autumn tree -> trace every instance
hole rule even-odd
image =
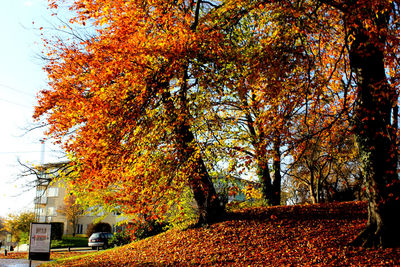
[[[25,211],[27,212],[22,212],[18,214],[12,214],[8,215],[8,217],[4,219],[3,226],[2,230],[4,230],[11,234],[12,238],[13,241],[18,242],[23,238],[27,237],[30,231],[30,224],[35,221],[35,215],[33,212]]]
[[[331,200],[338,200],[343,197],[344,192],[348,192],[347,200],[354,200],[357,196],[350,195],[360,189],[360,184],[357,180],[359,179],[359,163],[354,144],[354,139],[349,137],[353,135],[338,132],[327,131],[315,137],[304,142],[304,148],[292,151],[294,159],[291,165],[289,174],[291,178],[297,180],[308,189],[308,195],[311,203],[318,203]]]
[[[396,83],[389,83],[397,78],[397,67],[392,64],[392,56],[397,57],[396,52],[392,47],[397,45],[396,38],[398,31],[397,27],[398,3],[394,1],[324,1],[320,1],[340,11],[342,22],[346,27],[346,35],[349,46],[348,50],[351,68],[353,72],[357,90],[356,106],[354,112],[354,129],[356,136],[362,164],[362,171],[366,184],[366,190],[368,198],[368,222],[365,230],[354,240],[353,244],[357,245],[387,247],[399,245],[400,236],[399,219],[395,214],[400,207],[399,188],[397,149],[398,110],[397,103],[398,96]],[[386,67],[391,67],[390,73],[386,72]]]
[[[267,3],[242,1],[241,5],[227,2],[215,15],[216,27],[224,34],[225,38],[221,48],[225,53],[212,65],[207,65],[199,82],[209,90],[218,90],[211,98],[217,103],[216,116],[209,119],[218,126],[212,128],[212,135],[217,137],[219,132],[224,131],[217,139],[219,143],[224,143],[223,148],[229,148],[234,164],[254,167],[263,187],[264,197],[270,205],[278,205],[280,201],[282,162],[295,149],[301,152],[299,148],[326,130],[332,131],[334,124],[347,118],[352,101],[349,97],[351,88],[341,80],[346,74],[346,57],[344,53],[343,33],[339,34],[341,27],[333,24],[331,29],[325,25],[326,21],[319,21],[313,15],[318,9],[308,2],[298,3]],[[326,8],[317,14],[321,17],[326,12]],[[333,43],[340,45],[340,49],[332,48]],[[218,24],[219,20],[225,23]]]
[[[64,204],[62,206],[58,207],[57,212],[65,216],[67,220],[72,226],[73,231],[72,235],[75,236],[76,232],[77,229],[76,229],[79,217],[83,214],[84,211],[82,207],[76,201],[76,196],[72,194],[67,194],[64,200]]]
[[[0,242],[3,242],[5,240],[6,236],[6,230],[4,228],[4,223],[5,219],[2,217],[0,217]]]
[[[399,7],[397,1],[373,1],[367,0],[349,1],[321,0],[319,1],[287,1],[278,3],[243,1],[231,5],[231,10],[236,10],[236,17],[248,12],[250,6],[265,4],[266,13],[271,8],[281,7],[286,12],[293,12],[300,20],[305,17],[314,18],[320,27],[306,27],[313,25],[308,23],[294,28],[306,37],[305,42],[313,53],[317,68],[310,70],[313,76],[330,69],[337,78],[327,80],[329,85],[319,82],[313,84],[321,89],[317,94],[307,94],[316,111],[322,106],[314,104],[322,100],[323,92],[339,86],[342,80],[351,87],[344,86],[341,94],[346,100],[347,88],[355,88],[355,107],[352,121],[362,164],[362,173],[365,180],[369,203],[369,217],[366,229],[352,244],[368,246],[398,246],[399,234],[398,220],[394,214],[399,207],[399,180],[397,172],[397,134],[398,112],[397,104],[398,68],[397,64],[398,30],[397,22]],[[340,68],[336,71],[336,60],[347,55],[351,73],[346,76],[349,70]],[[323,39],[315,38],[314,30],[320,31]],[[321,48],[320,43],[316,40],[323,40],[327,45]],[[308,118],[314,119],[321,113],[317,112]],[[297,9],[301,5],[304,9]],[[334,123],[334,119],[327,126]],[[325,126],[317,131],[324,130]]]
[[[70,154],[80,174],[73,183],[87,184],[89,191],[97,191],[105,202],[125,207],[126,213],[159,214],[165,213],[170,205],[178,205],[175,200],[187,185],[191,188],[199,210],[199,224],[207,223],[216,219],[223,211],[191,128],[194,119],[188,105],[195,91],[194,79],[191,75],[191,60],[201,49],[206,54],[211,52],[203,48],[217,41],[219,36],[198,29],[202,8],[205,12],[210,3],[199,1],[191,1],[178,3],[165,1],[148,2],[126,1],[78,1],[70,8],[78,13],[71,22],[86,24],[91,22],[97,31],[97,36],[89,40],[69,44],[49,41],[48,56],[53,58],[47,66],[51,90],[42,91],[35,117],[45,117],[50,125],[49,134],[59,140]],[[51,5],[56,8],[58,4],[54,0]]]
[[[199,84],[206,89],[207,96],[211,101],[209,121],[204,123],[206,127],[205,133],[209,133],[211,142],[220,149],[229,163],[228,173],[235,171],[238,175],[255,170],[257,176],[262,186],[264,198],[269,205],[280,205],[282,148],[287,142],[287,131],[290,127],[298,106],[302,105],[302,101],[287,101],[283,100],[288,91],[296,91],[304,84],[299,77],[301,64],[308,65],[302,61],[301,48],[296,43],[285,24],[274,30],[276,20],[280,20],[279,11],[266,14],[261,7],[255,7],[252,11],[231,24],[229,23],[214,26],[224,35],[224,39],[220,45],[223,55],[202,66]],[[216,21],[223,21],[225,15],[231,11],[228,4],[216,14]],[[298,58],[298,62],[291,59]]]
[[[199,223],[214,221],[222,210],[210,177],[204,150],[200,143],[204,137],[197,127],[212,114],[207,108],[216,108],[211,103],[220,94],[219,102],[239,105],[230,116],[244,118],[249,146],[255,153],[253,158],[267,189],[272,186],[269,168],[271,161],[276,175],[280,176],[282,148],[294,150],[298,160],[307,151],[315,151],[322,155],[333,155],[335,146],[328,147],[329,137],[344,133],[352,126],[356,137],[369,199],[369,217],[367,228],[353,243],[368,246],[394,246],[400,240],[398,222],[393,213],[399,206],[399,181],[397,173],[397,147],[398,27],[397,18],[399,7],[397,1],[373,0],[246,1],[115,1],[75,1],[71,8],[78,14],[70,22],[93,25],[98,33],[94,38],[73,43],[57,42],[45,52],[53,59],[46,67],[52,89],[42,91],[35,114],[36,119],[45,117],[50,125],[49,134],[63,143],[80,173],[75,182],[84,185],[87,180],[93,182],[84,189],[98,192],[106,202],[124,206],[128,213],[164,214],[170,205],[180,205],[175,201],[186,186],[190,187],[199,208]],[[229,127],[240,120],[224,120],[214,128]],[[321,181],[327,181],[328,173],[323,165],[319,170]],[[260,27],[240,28],[247,19]],[[231,146],[233,138],[221,137]],[[340,138],[334,138],[335,145],[340,145]],[[312,169],[323,160],[310,164]],[[56,1],[52,1],[52,7],[57,7]],[[323,143],[320,149],[312,149]]]

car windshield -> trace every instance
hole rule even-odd
[[[96,238],[100,237],[101,234],[99,233],[95,233],[93,234],[92,234],[91,238]]]

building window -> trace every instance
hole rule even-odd
[[[38,190],[37,191],[37,195],[40,197],[44,196],[44,190],[40,190],[42,189]]]
[[[37,215],[39,216],[43,216],[44,214],[44,209],[43,208],[39,208],[37,211]]]
[[[83,232],[83,224],[77,224],[76,230],[76,234],[82,234]]]
[[[56,208],[54,207],[48,207],[47,211],[47,215],[50,216],[57,216]]]
[[[58,195],[58,188],[56,187],[50,187],[49,189],[48,187],[48,191],[47,196],[50,197],[57,197]]]

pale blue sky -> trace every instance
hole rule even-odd
[[[10,213],[14,213],[28,209],[33,209],[34,190],[15,197],[23,191],[22,182],[13,182],[22,170],[17,161],[18,157],[23,163],[36,164],[40,163],[42,146],[39,141],[43,137],[41,131],[35,131],[21,137],[25,130],[32,122],[33,107],[36,102],[36,94],[46,86],[46,74],[42,69],[43,63],[38,57],[41,50],[40,32],[33,29],[46,25],[46,20],[53,20],[47,8],[47,0],[0,0],[0,25],[1,29],[0,50],[0,128],[0,216],[3,217]],[[46,143],[45,154],[45,162],[57,160],[55,152],[51,152],[54,148]]]

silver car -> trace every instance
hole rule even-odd
[[[88,242],[88,246],[91,247],[93,248],[91,249],[97,249],[101,247],[103,247],[105,250],[109,245],[109,238],[110,240],[113,236],[113,234],[112,233],[102,232],[96,232],[98,233],[94,233],[89,237]]]

